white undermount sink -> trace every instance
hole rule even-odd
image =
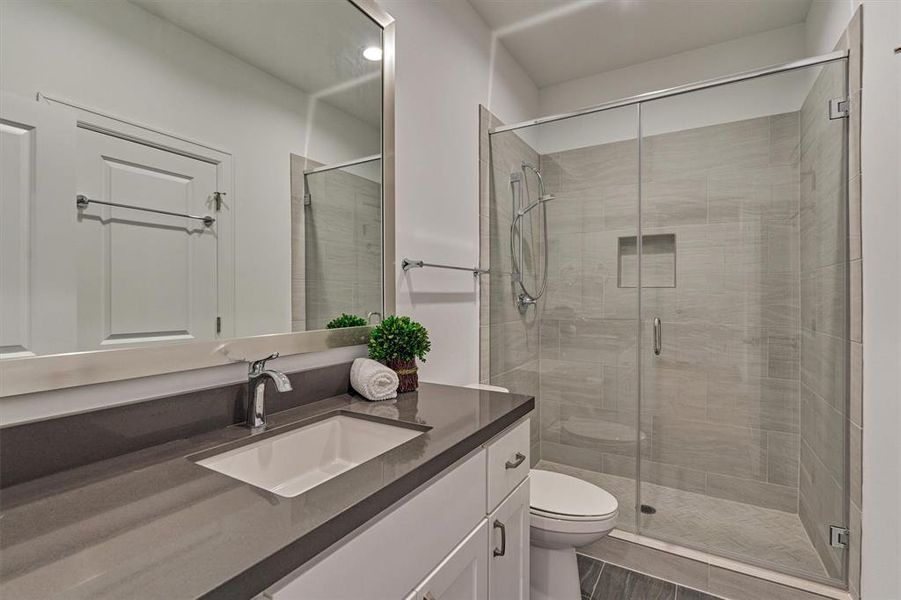
[[[317,422],[197,461],[200,465],[284,497],[294,497],[346,471],[422,434],[421,430],[342,415],[337,415]]]

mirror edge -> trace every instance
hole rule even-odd
[[[9,359],[0,362],[0,398],[19,395],[226,365],[275,352],[285,356],[318,352],[340,347],[366,344],[371,327],[363,327],[260,335],[226,340],[201,341],[152,347],[124,348]],[[382,276],[384,315],[394,314],[396,309],[396,294],[393,275],[395,271],[395,152],[395,91],[395,30],[394,19],[374,0],[348,0],[383,29],[382,111],[383,227],[382,233],[383,253]]]

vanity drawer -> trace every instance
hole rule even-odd
[[[530,421],[527,419],[507,433],[489,443],[487,447],[487,509],[490,514],[525,478],[528,474],[530,469]]]

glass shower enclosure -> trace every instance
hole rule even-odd
[[[847,552],[831,544],[830,527],[848,527],[847,415],[849,326],[846,123],[837,100],[847,96],[846,58],[841,53],[763,72],[695,85],[519,125],[494,127],[490,135],[488,225],[490,272],[487,361],[491,383],[537,396],[537,467],[569,473],[602,486],[620,500],[619,529],[828,584],[846,584]],[[547,285],[542,295],[523,306],[522,291],[537,295],[547,269]],[[539,171],[545,192],[542,200],[535,171]]]

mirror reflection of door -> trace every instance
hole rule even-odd
[[[79,211],[77,231],[78,317],[79,348],[85,350],[108,346],[155,341],[214,340],[217,332],[217,255],[216,222],[208,226],[199,220],[132,209],[93,204]],[[217,166],[199,159],[79,127],[77,139],[78,159],[78,193],[93,199],[151,209],[198,216],[211,214],[212,200],[217,189]]]
[[[76,349],[74,254],[72,250],[74,215],[74,177],[73,160],[75,121],[63,111],[3,92],[0,102],[0,357],[11,358],[72,351]]]

